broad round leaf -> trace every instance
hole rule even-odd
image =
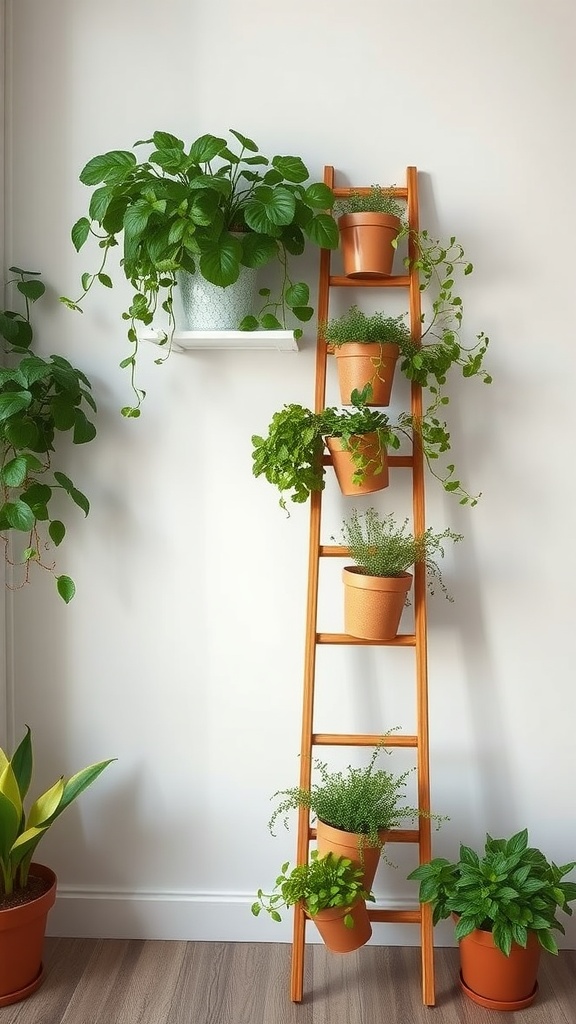
[[[18,282],[17,287],[18,291],[30,300],[34,302],[45,293],[45,286],[41,281],[35,280],[37,281],[24,281]]]
[[[26,458],[22,456],[18,456],[5,464],[0,471],[0,477],[7,486],[12,487],[19,487],[25,480],[28,467]]]
[[[287,288],[285,296],[287,304],[291,307],[300,306],[306,306],[309,301],[309,286],[303,282],[299,282]]]
[[[275,156],[272,161],[273,166],[279,170],[286,180],[296,183],[302,183],[308,179],[309,173],[301,158],[293,156]]]
[[[339,242],[339,233],[337,225],[333,218],[327,214],[317,214],[304,228],[304,229],[309,238],[321,248],[332,249],[338,248]]]
[[[0,394],[0,421],[5,420],[14,415],[26,409],[30,406],[32,399],[31,391],[19,391],[17,392],[9,392],[4,394]]]
[[[190,156],[194,163],[206,163],[212,160],[226,148],[226,140],[207,134],[198,138],[192,145],[190,149]]]
[[[240,261],[242,254],[242,247],[239,240],[229,234],[223,236],[213,243],[208,245],[200,257],[200,270],[203,276],[211,283],[224,287],[234,283],[238,279],[240,268]]]
[[[3,508],[3,513],[10,526],[14,529],[26,532],[30,531],[34,526],[36,518],[30,506],[23,501],[19,500],[17,502],[6,502]]]
[[[243,234],[241,238],[242,251],[241,262],[244,266],[255,268],[262,266],[274,260],[278,253],[277,241],[268,235],[251,232]]]
[[[284,187],[259,186],[254,191],[253,197],[246,205],[244,210],[246,223],[255,231],[267,234],[274,234],[276,227],[290,224],[293,218],[295,210],[295,200],[293,195]]]
[[[86,164],[80,175],[80,181],[87,185],[95,185],[101,182],[116,183],[123,181],[136,165],[137,161],[135,155],[129,151],[112,151],[95,157]]]
[[[310,207],[321,210],[327,210],[331,209],[334,203],[335,199],[333,192],[325,183],[313,183],[305,190],[305,200]]]

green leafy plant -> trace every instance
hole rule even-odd
[[[226,288],[237,280],[241,267],[258,268],[278,260],[282,271],[281,295],[275,300],[266,288],[260,292],[265,301],[261,315],[246,318],[239,326],[244,329],[276,329],[285,325],[288,314],[305,323],[313,316],[307,284],[291,280],[288,269],[288,257],[300,255],[308,242],[324,248],[338,247],[338,229],[329,212],[334,202],[333,192],[322,182],[307,183],[310,174],[300,157],[276,155],[270,159],[262,155],[254,141],[230,128],[233,142],[207,133],[189,145],[169,132],[155,131],[151,138],[133,144],[152,147],[148,157],[139,160],[131,150],[116,150],[92,158],[81,171],[80,180],[88,186],[98,186],[91,196],[88,215],[79,219],[72,228],[72,241],[78,251],[92,234],[103,251],[97,272],[82,275],[82,294],[76,301],[63,297],[64,303],[77,311],[96,281],[110,289],[113,280],[106,271],[109,252],[123,235],[122,272],[135,290],[132,302],[122,316],[127,323],[130,352],[120,365],[129,369],[137,405],[121,410],[125,416],[137,416],[144,394],[135,384],[139,326],[150,326],[158,308],[168,316],[169,328],[163,341],[170,342],[174,331],[173,297],[179,271],[201,274],[207,281]]]
[[[0,747],[0,894],[10,895],[16,889],[25,889],[33,855],[41,839],[56,819],[102,772],[114,759],[105,760],[86,767],[67,780],[61,777],[44,793],[36,799],[26,814],[24,803],[31,782],[33,770],[33,756],[31,730],[27,726],[25,735],[10,759]]]
[[[381,753],[392,753],[385,747],[385,735],[380,743],[375,747],[368,765],[358,768],[350,766],[344,771],[330,772],[327,764],[318,759],[314,759],[314,765],[319,775],[319,781],[313,782],[310,788],[293,787],[276,792],[271,799],[281,797],[270,819],[268,826],[271,833],[275,834],[276,823],[280,817],[288,828],[288,814],[302,807],[307,808],[319,820],[335,828],[362,836],[366,846],[384,848],[379,832],[396,828],[407,818],[415,820],[423,813],[417,809],[402,804],[406,781],[414,769],[408,770],[398,775],[375,767],[377,760]],[[443,819],[436,815],[431,815],[439,822]]]
[[[456,543],[464,538],[447,528],[441,533],[434,533],[431,527],[418,536],[408,530],[408,518],[398,524],[392,512],[381,516],[375,508],[369,508],[363,513],[353,510],[342,526],[342,537],[352,559],[368,576],[396,577],[401,575],[410,567],[418,563],[425,563],[429,588],[432,594],[437,583],[447,599],[452,601],[444,582],[441,570],[436,559],[444,556],[444,542],[450,540]]]
[[[369,315],[360,310],[357,305],[353,305],[340,316],[323,322],[319,326],[321,336],[328,343],[336,347],[351,343],[369,344],[378,343],[398,344],[402,353],[411,356],[416,347],[411,338],[409,329],[402,315],[396,317],[388,316],[383,312],[375,312]]]
[[[251,909],[255,917],[264,909],[274,921],[281,921],[279,910],[290,907],[302,901],[306,911],[312,918],[321,911],[331,908],[352,908],[354,904],[360,900],[374,901],[374,897],[363,888],[363,873],[361,868],[354,867],[349,859],[329,853],[321,858],[315,849],[310,855],[309,863],[294,867],[289,873],[289,862],[284,863],[271,894],[265,894],[260,888],[257,894],[258,898]],[[354,927],[354,919],[348,912],[343,919],[346,927],[350,928]]]
[[[48,361],[32,353],[33,331],[30,319],[30,305],[44,294],[45,288],[37,273],[11,266],[17,290],[24,300],[25,312],[0,311],[0,334],[4,341],[10,365],[0,368],[0,531],[7,547],[9,533],[13,530],[27,535],[27,544],[23,553],[24,583],[28,582],[31,565],[35,563],[53,572],[54,565],[45,562],[42,552],[51,543],[59,547],[66,534],[64,523],[52,515],[52,500],[59,491],[64,493],[88,516],[90,502],[66,474],[53,468],[53,457],[56,436],[59,432],[70,433],[73,444],[85,444],[96,436],[96,427],[87,417],[85,409],[97,411],[87,376],[62,356],[52,355]],[[76,586],[68,575],[55,575],[58,593],[68,603],[74,595]]]
[[[352,213],[375,212],[388,214],[400,218],[404,215],[404,207],[397,199],[394,193],[394,186],[385,187],[375,184],[367,190],[353,190],[348,197],[338,198],[334,205],[334,212],[336,217]]]
[[[526,828],[507,839],[493,839],[488,833],[482,856],[461,843],[459,861],[451,862],[444,858],[436,858],[414,870],[407,878],[420,882],[419,901],[433,905],[433,924],[454,914],[459,916],[455,936],[460,940],[477,929],[491,932],[496,946],[507,956],[514,942],[525,948],[530,932],[535,933],[541,946],[553,954],[559,951],[552,931],[566,932],[556,915],[557,909],[572,916],[570,903],[576,899],[576,883],[562,881],[576,866],[576,861],[560,866],[548,861],[540,850],[528,846],[528,832]]]
[[[355,467],[354,482],[360,484],[377,459],[368,459],[356,438],[374,432],[378,437],[380,448],[399,448],[400,441],[384,413],[364,406],[365,395],[355,391],[351,397],[352,407],[341,410],[331,407],[317,413],[296,404],[287,405],[273,415],[266,438],[253,434],[253,474],[257,477],[262,475],[281,492],[280,505],[286,510],[286,493],[295,503],[305,503],[313,491],[323,490],[325,483],[324,478],[325,470],[322,462],[323,442],[324,437],[338,437],[342,439],[344,449],[350,452]]]

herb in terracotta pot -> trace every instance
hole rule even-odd
[[[281,492],[280,505],[286,510],[286,495],[296,504],[307,501],[312,491],[325,489],[325,468],[321,460],[325,437],[341,438],[345,450],[350,452],[354,466],[354,484],[361,484],[376,458],[372,455],[366,456],[365,449],[355,440],[361,435],[376,434],[380,450],[399,447],[399,440],[385,413],[364,407],[361,395],[352,395],[355,405],[350,409],[339,410],[331,406],[318,414],[297,404],[286,405],[273,415],[266,437],[253,435],[253,474],[257,477],[262,475]]]
[[[492,1008],[504,1010],[522,1009],[534,1000],[537,990],[536,982],[540,947],[554,954],[559,953],[554,931],[565,932],[557,911],[572,915],[571,903],[576,899],[576,883],[563,880],[576,866],[576,861],[559,866],[548,860],[539,849],[528,846],[528,832],[525,828],[508,839],[486,836],[484,851],[479,853],[461,843],[458,861],[452,862],[445,858],[436,858],[416,868],[407,878],[420,882],[420,902],[432,904],[434,924],[451,915],[457,919],[456,934],[460,947],[462,989],[473,1001]]]

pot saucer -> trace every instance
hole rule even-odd
[[[0,997],[0,1007],[12,1004],[25,999],[37,990],[43,981],[44,973],[44,967],[42,963],[40,969],[34,980],[23,988],[19,990],[8,993]]]
[[[512,1001],[504,1001],[491,999],[477,993],[468,987],[463,980],[461,972],[459,973],[460,986],[465,995],[477,1004],[485,1008],[506,1011],[512,1011],[524,1009],[530,1005],[534,1000],[538,992],[538,984],[537,982],[531,994],[524,999]]]

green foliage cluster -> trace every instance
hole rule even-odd
[[[281,921],[279,910],[293,906],[301,901],[306,911],[312,918],[321,911],[332,908],[351,908],[360,900],[374,901],[374,896],[363,888],[363,872],[361,868],[353,866],[349,859],[329,853],[321,858],[315,849],[310,855],[310,863],[297,866],[289,873],[289,862],[283,863],[272,894],[266,894],[259,888],[257,898],[251,909],[255,917],[264,909],[274,921]],[[352,915],[348,912],[343,919],[346,927],[351,928],[355,925]]]
[[[368,847],[382,848],[383,844],[378,832],[398,827],[405,818],[416,819],[419,815],[419,810],[400,804],[411,769],[398,775],[375,767],[377,759],[382,752],[389,754],[383,736],[383,742],[375,747],[368,765],[360,768],[349,767],[344,771],[332,772],[328,770],[328,765],[318,759],[313,760],[321,780],[312,783],[310,790],[296,787],[276,792],[272,798],[282,797],[269,820],[269,829],[273,835],[278,818],[282,818],[284,826],[288,827],[288,813],[305,806],[317,819],[332,827],[363,836]]]
[[[132,350],[120,365],[129,369],[137,406],[122,409],[124,416],[137,416],[144,394],[135,384],[139,326],[150,326],[159,307],[168,315],[169,331],[164,341],[169,342],[174,332],[173,296],[179,270],[199,274],[215,285],[226,287],[237,281],[241,267],[258,268],[277,260],[284,271],[279,299],[273,300],[266,288],[260,293],[266,300],[261,317],[249,317],[239,326],[245,329],[284,327],[288,313],[304,323],[313,316],[307,284],[292,281],[288,272],[288,257],[302,254],[308,242],[324,248],[337,248],[339,231],[330,213],[335,198],[328,186],[320,182],[307,183],[310,174],[300,157],[276,155],[271,160],[261,154],[255,141],[232,129],[233,142],[207,133],[188,146],[173,134],[156,130],[150,139],[137,141],[133,146],[152,146],[150,154],[139,161],[132,150],[115,150],[92,158],[81,171],[80,179],[86,186],[98,186],[90,197],[88,215],[79,219],[72,228],[72,242],[78,251],[92,234],[103,251],[98,271],[82,275],[82,293],[77,300],[61,299],[76,311],[95,282],[112,288],[112,278],[105,272],[109,252],[123,235],[122,271],[135,290],[130,306],[122,315],[128,323],[128,340]]]
[[[305,503],[312,492],[324,489],[325,483],[322,456],[325,437],[341,437],[344,448],[351,453],[355,469],[353,481],[360,484],[377,459],[368,459],[357,438],[373,432],[377,434],[380,448],[399,448],[399,439],[389,424],[388,417],[382,412],[364,406],[365,396],[356,392],[352,395],[353,407],[340,410],[332,406],[316,413],[298,404],[286,405],[273,415],[266,437],[253,434],[253,474],[257,477],[262,475],[281,492],[280,505],[286,510],[286,493],[295,503]]]
[[[439,585],[447,600],[453,600],[448,593],[436,557],[444,557],[444,541],[449,540],[457,542],[463,539],[462,535],[453,533],[448,527],[441,533],[434,533],[430,526],[422,535],[415,535],[408,530],[409,520],[398,524],[392,512],[381,516],[375,508],[369,508],[363,513],[353,510],[342,526],[343,539],[354,562],[368,575],[387,577],[398,577],[411,566],[420,563],[425,563],[429,588],[433,594],[435,584]]]
[[[432,904],[434,924],[454,913],[459,916],[455,937],[461,939],[476,929],[492,932],[494,943],[505,955],[509,955],[513,942],[525,948],[530,932],[536,933],[541,947],[555,954],[559,951],[552,930],[564,933],[565,929],[556,916],[558,908],[570,916],[573,909],[568,905],[576,899],[576,883],[562,881],[576,866],[576,861],[560,866],[548,861],[540,850],[528,846],[528,833],[526,828],[508,839],[495,839],[487,834],[484,852],[481,857],[469,847],[461,844],[459,862],[453,863],[444,858],[436,858],[414,870],[407,878],[420,881],[419,901]]]
[[[11,355],[9,366],[0,368],[0,530],[6,543],[9,530],[17,530],[29,536],[23,555],[27,583],[31,564],[35,562],[52,571],[54,567],[43,562],[42,550],[51,542],[57,547],[65,537],[66,529],[60,518],[53,518],[51,501],[58,491],[63,491],[87,516],[90,502],[66,474],[53,469],[51,456],[57,432],[70,433],[74,444],[85,444],[96,436],[96,426],[87,418],[85,407],[97,411],[87,376],[61,356],[53,355],[47,361],[29,351],[34,336],[30,320],[30,305],[44,294],[45,286],[34,272],[11,266],[10,271],[16,275],[16,288],[25,300],[25,314],[8,310],[0,311],[0,334],[6,344],[5,351]],[[68,603],[74,595],[75,587],[69,576],[61,575],[55,577],[59,594]]]
[[[32,778],[33,768],[33,757],[31,731],[27,726],[25,735],[11,758],[0,748],[0,894],[10,895],[15,889],[24,889],[27,883],[30,866],[35,851],[41,839],[56,819],[102,772],[113,759],[98,762],[83,769],[67,780],[61,777],[43,794],[36,799],[26,815],[24,804]]]
[[[345,214],[372,212],[385,213],[400,218],[404,215],[404,207],[397,199],[394,192],[394,186],[385,187],[375,184],[370,187],[368,192],[353,190],[349,196],[344,198],[339,198],[335,201],[334,208],[335,216],[339,217]]]
[[[343,315],[320,324],[320,332],[325,341],[337,347],[350,342],[370,344],[375,343],[391,343],[399,345],[401,352],[408,358],[417,349],[411,338],[409,329],[402,315],[396,317],[386,316],[384,312],[375,312],[369,315],[361,311],[357,305],[353,305]]]

